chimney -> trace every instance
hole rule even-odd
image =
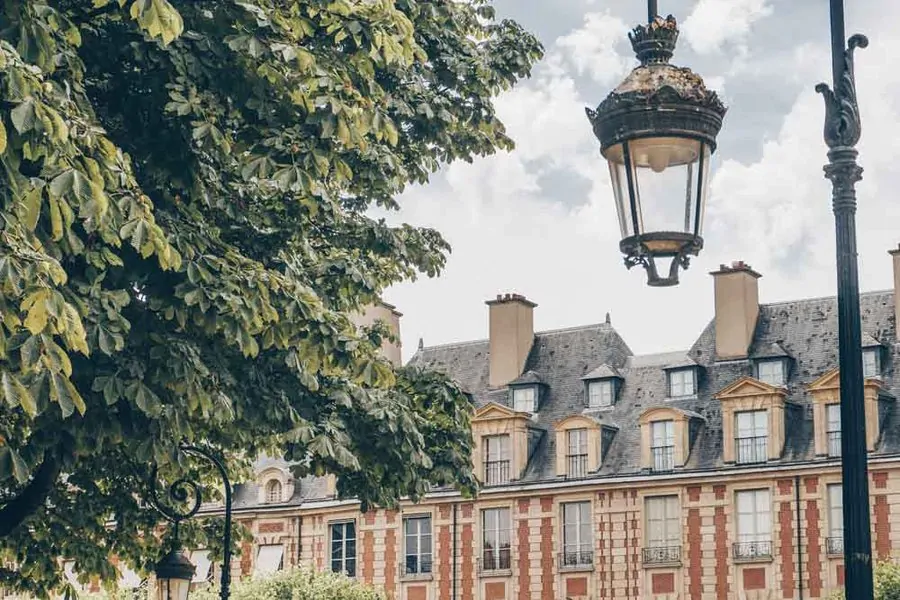
[[[521,375],[534,340],[533,309],[538,305],[517,294],[497,295],[496,300],[490,300],[485,303],[489,306],[489,336],[490,370],[489,383],[491,387],[502,387]]]
[[[893,260],[893,279],[895,325],[895,340],[900,342],[900,245],[899,248],[888,251]]]
[[[362,314],[355,314],[351,317],[353,322],[359,327],[370,326],[379,321],[384,321],[398,341],[384,340],[381,349],[383,356],[396,366],[402,366],[402,359],[400,337],[400,318],[402,314],[396,310],[396,306],[380,301],[372,305],[367,306]]]
[[[716,356],[717,360],[746,358],[753,338],[759,312],[758,279],[762,276],[742,261],[736,261],[729,266],[722,264],[719,270],[711,273],[714,278],[715,296],[715,314]]]

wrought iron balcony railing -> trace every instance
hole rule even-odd
[[[827,434],[827,448],[829,457],[840,457],[842,453],[841,431],[829,431]]]
[[[593,567],[593,562],[594,554],[592,550],[584,549],[578,549],[572,548],[559,553],[558,557],[560,570],[574,570],[589,569]]]
[[[672,471],[674,468],[674,446],[658,446],[651,448],[652,468],[653,472],[663,472]]]
[[[771,541],[754,541],[750,542],[738,542],[733,545],[733,555],[736,560],[768,559],[772,557],[772,545]]]
[[[510,481],[510,460],[498,460],[496,461],[484,461],[484,467],[485,479],[484,481],[485,485],[496,485],[505,484]]]
[[[477,562],[478,573],[486,573],[498,571],[506,571],[511,569],[511,549],[507,547],[498,549],[484,549],[480,557]]]
[[[588,455],[586,454],[567,455],[567,465],[568,469],[567,474],[570,477],[583,477],[587,475],[587,470]]]
[[[838,556],[843,555],[844,551],[844,542],[843,537],[830,537],[826,539],[826,551],[827,555],[832,556]]]
[[[767,461],[767,436],[737,438],[735,441],[735,459],[737,464],[746,464],[763,463]]]
[[[681,561],[681,546],[677,545],[671,546],[656,546],[643,548],[643,564],[658,564],[677,563]]]

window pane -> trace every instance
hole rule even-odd
[[[827,419],[828,423],[827,430],[833,432],[841,431],[840,406],[839,404],[831,404],[827,406]]]
[[[531,387],[526,388],[518,388],[513,390],[514,406],[514,410],[521,412],[533,412],[535,409],[535,388]]]
[[[875,377],[879,375],[878,369],[877,350],[863,350],[863,363],[864,377]]]
[[[350,577],[355,577],[356,573],[356,562],[355,558],[348,558],[346,562],[346,568],[345,573]]]

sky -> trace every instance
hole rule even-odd
[[[427,346],[487,338],[488,309],[484,302],[500,293],[517,292],[538,304],[534,316],[536,331],[600,323],[609,312],[612,323],[636,354],[688,349],[714,315],[712,271],[722,264],[742,259],[760,273],[760,299],[763,303],[835,294],[836,287],[834,233],[830,183],[822,175],[827,150],[822,137],[824,103],[813,87],[831,76],[828,3],[823,0],[660,0],[659,13],[676,15],[682,33],[672,63],[691,68],[722,96],[729,107],[714,159],[704,233],[705,247],[675,288],[649,288],[642,268],[626,270],[618,248],[619,234],[608,171],[583,110],[597,106],[636,64],[626,32],[646,18],[646,4],[640,0],[495,0],[498,17],[516,19],[540,38],[547,52],[529,79],[495,99],[498,112],[517,148],[478,161],[448,165],[425,186],[411,188],[398,199],[403,209],[389,219],[439,229],[453,248],[443,275],[391,287],[384,296],[400,310],[404,361],[413,355],[421,337]],[[900,162],[894,163],[900,149],[900,72],[890,57],[900,55],[900,37],[895,33],[900,5],[892,0],[854,0],[847,4],[847,35],[860,31],[870,37],[870,49],[857,51],[857,86],[863,122],[859,161],[865,170],[858,192],[858,238],[861,290],[889,289],[892,285],[891,257],[886,252],[900,244]]]

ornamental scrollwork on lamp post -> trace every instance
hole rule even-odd
[[[187,569],[193,575],[193,567],[178,547],[179,526],[181,522],[191,519],[198,513],[203,502],[203,490],[201,484],[187,478],[180,478],[163,490],[159,487],[158,468],[154,467],[151,476],[147,502],[167,520],[172,523],[172,546],[169,552],[156,567],[157,579],[163,579],[159,573],[164,573],[166,577],[183,581],[187,575],[187,587],[177,594],[172,592],[173,586],[162,586],[159,596],[160,600],[185,600],[190,582]],[[225,517],[223,541],[223,558],[220,589],[220,600],[228,600],[230,594],[232,502],[232,487],[223,463],[210,451],[200,447],[188,445],[181,445],[180,450],[189,455],[202,458],[214,467],[224,484],[224,501]]]

